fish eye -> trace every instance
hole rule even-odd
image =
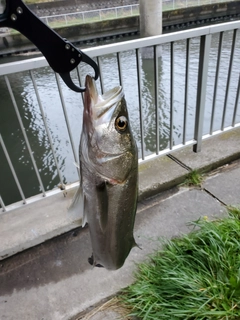
[[[126,117],[124,116],[119,116],[115,121],[115,128],[120,132],[124,132],[126,129],[128,125],[128,121]]]

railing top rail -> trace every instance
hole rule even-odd
[[[162,44],[169,42],[172,42],[205,35],[210,34],[236,29],[240,29],[240,21],[232,21],[234,22],[229,22],[187,30],[174,32],[172,33],[155,36],[127,41],[85,49],[82,51],[91,57],[93,57],[120,52],[126,51],[133,50],[140,48]],[[49,65],[44,57],[40,57],[38,58],[28,59],[23,61],[19,61],[0,65],[0,76],[39,68],[44,67]]]
[[[70,13],[60,14],[56,15],[44,16],[39,17],[42,19],[45,18],[49,18],[60,17],[73,15],[80,14],[85,14],[95,12],[111,10],[121,9],[124,8],[136,6],[139,6],[139,4],[133,4],[131,5],[127,5],[114,7],[104,8],[97,9],[85,11],[78,11]]]

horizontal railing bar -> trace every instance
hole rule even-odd
[[[222,130],[220,129],[215,131],[211,134],[207,134],[202,136],[202,140],[205,140],[212,137],[228,131],[233,130],[239,127],[240,127],[240,123],[238,123],[233,126],[235,127],[231,126],[226,127]]]
[[[49,66],[47,60],[43,57],[37,57],[39,58],[34,58],[25,60],[12,62],[3,64],[0,65],[0,76],[3,75],[7,75],[19,72],[28,71],[33,69],[37,69],[43,67]]]
[[[159,152],[157,155],[156,153],[145,156],[145,158],[144,160],[140,159],[138,159],[138,162],[139,164],[144,162],[147,161],[154,159],[158,157],[163,156],[179,149],[185,148],[186,146],[190,146],[196,144],[196,141],[194,139],[187,141],[185,145],[183,144],[179,144],[172,147],[172,149],[168,148],[160,151]]]
[[[43,199],[42,194],[38,194],[31,197],[27,198],[27,204],[24,205],[21,201],[16,202],[6,206],[4,206],[6,212],[7,211],[8,211],[16,209],[33,203],[39,201],[41,201],[49,197],[56,195],[60,193],[67,192],[74,188],[77,188],[79,185],[79,181],[77,182],[75,182],[68,185],[65,185],[65,187],[64,191],[59,188],[55,188],[52,190],[46,191],[45,196]],[[1,200],[1,196],[0,199]],[[1,205],[1,202],[0,203]]]
[[[240,28],[240,21],[231,21],[233,22],[224,23],[211,26],[207,26],[189,30],[179,31],[167,34],[132,40],[123,42],[100,46],[92,48],[88,48],[83,50],[82,51],[91,57],[93,57],[120,52],[132,50],[139,48],[157,45],[186,39],[215,33]],[[26,71],[32,69],[49,66],[46,60],[43,56],[38,58],[30,59],[16,62],[8,63],[0,65],[0,75],[6,75],[18,72]]]
[[[162,35],[143,38],[127,41],[106,45],[101,46],[93,48],[89,48],[84,51],[86,53],[91,57],[102,55],[109,54],[122,51],[135,50],[133,49],[139,48],[157,45],[186,39],[215,33],[223,31],[226,31],[234,29],[240,29],[240,21],[234,21],[228,23],[220,24],[212,26],[206,26],[194,29],[179,31],[167,34],[162,34]]]
[[[182,149],[188,146],[190,146],[196,144],[196,140],[194,139],[188,141],[184,144],[179,144],[172,147],[172,149],[168,148],[161,151],[160,151],[158,155],[156,153],[145,156],[145,158],[144,160],[140,159],[138,159],[138,163],[140,164],[146,161],[152,160],[153,159],[157,157],[163,156],[177,150]],[[214,136],[218,135],[227,131],[233,130],[239,127],[240,127],[240,123],[237,123],[234,127],[230,126],[223,129],[225,130],[217,130],[212,133],[212,135],[208,134],[202,136],[202,139],[205,140]]]

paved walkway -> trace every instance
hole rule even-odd
[[[202,153],[195,155],[188,148],[174,153],[174,160],[164,157],[153,164],[149,163],[143,165],[140,169],[141,186],[139,203],[135,226],[135,239],[142,249],[133,248],[123,267],[119,270],[110,272],[102,268],[91,268],[87,261],[91,251],[90,241],[87,229],[78,228],[7,259],[0,261],[0,318],[6,320],[33,320],[89,319],[93,320],[106,319],[110,320],[117,319],[119,314],[111,308],[104,308],[107,310],[88,313],[90,308],[113,295],[133,281],[133,273],[136,269],[136,264],[146,259],[149,254],[159,247],[158,237],[171,238],[192,231],[187,223],[205,215],[210,218],[223,217],[226,213],[226,205],[240,205],[240,160],[235,161],[215,170],[211,170],[222,164],[233,160],[240,159],[239,134],[239,130],[233,133],[210,140],[204,142]],[[188,168],[194,169],[198,168],[208,171],[201,188],[176,187],[177,183],[183,180],[188,172]],[[155,173],[151,189],[149,177],[151,170]],[[149,195],[152,187],[152,194],[157,193],[155,197],[146,199],[145,195]],[[222,144],[217,145],[217,139]]]

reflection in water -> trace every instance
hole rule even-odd
[[[56,187],[59,182],[55,162],[45,130],[34,89],[29,72],[12,75],[9,78],[14,94],[44,186],[46,190]],[[35,72],[36,83],[52,139],[57,160],[65,183],[71,183],[78,179],[77,172],[66,126],[60,98],[54,74],[49,68],[43,68]],[[18,121],[4,80],[1,76],[0,81],[1,111],[0,130],[26,197],[39,193],[40,189]],[[154,67],[153,60],[141,57],[141,76],[145,155],[156,152],[156,123],[155,106]],[[159,45],[158,69],[159,85],[158,89],[159,109],[159,149],[162,150],[169,146],[170,126],[170,44]],[[174,54],[173,129],[173,141],[175,145],[183,142],[184,106],[186,55],[186,41],[177,41],[174,45]],[[135,51],[128,51],[120,54],[121,60],[123,86],[128,106],[132,129],[139,148],[139,158],[141,154],[140,148],[141,144],[139,117],[138,88]],[[190,59],[188,93],[186,141],[193,139],[194,130],[200,38],[192,38],[190,44]],[[213,130],[220,130],[226,89],[226,84],[232,40],[232,31],[224,34],[219,77]],[[82,112],[83,108],[81,95],[70,90],[62,82],[62,89],[74,142],[77,151],[82,123]],[[212,109],[214,84],[215,80],[219,35],[213,35],[210,55],[206,99],[206,106],[204,122],[204,134],[209,133]],[[21,199],[5,158],[0,147],[1,176],[0,180],[0,193],[6,205]],[[225,125],[231,125],[239,74],[240,43],[239,34],[237,34],[237,43],[230,82],[228,104],[228,108]],[[103,74],[102,78],[104,91],[108,90],[119,84],[119,78],[116,55],[112,54],[101,59]],[[83,65],[80,72],[84,76],[92,71],[90,67]],[[240,113],[238,112],[236,121],[240,121]],[[96,81],[100,93],[100,82]],[[74,80],[77,81],[77,75],[73,74]]]

